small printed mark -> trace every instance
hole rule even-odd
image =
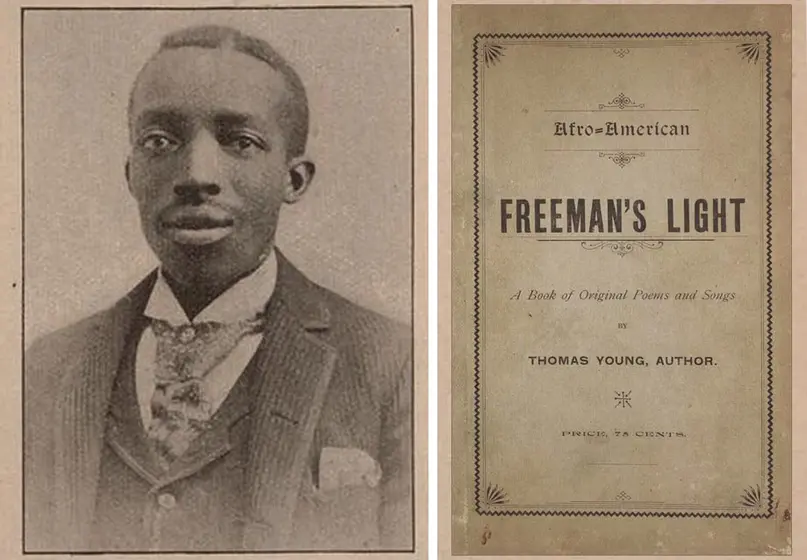
[[[781,519],[786,522],[791,521],[791,514],[789,510],[790,509],[785,509],[783,514],[783,518]]]
[[[632,499],[631,496],[624,491],[621,491],[620,493],[616,495],[616,499],[622,501],[628,501]]]
[[[615,391],[616,396],[613,398],[616,402],[615,407],[620,407],[625,408],[629,407],[632,408],[631,401],[631,396],[632,391]]]
[[[645,103],[635,103],[635,101],[621,92],[607,104],[599,104],[599,109],[617,108],[623,110],[626,108],[636,108],[640,109],[645,107]]]
[[[629,152],[619,151],[617,152],[599,152],[599,157],[605,157],[609,159],[621,168],[623,168],[638,157],[645,157],[645,152]]]
[[[481,542],[482,545],[486,545],[492,536],[492,533],[487,525],[485,528],[482,535]]]
[[[634,251],[634,249],[646,249],[653,250],[663,248],[663,241],[650,241],[632,240],[626,241],[608,240],[606,241],[585,241],[581,242],[581,247],[587,250],[595,250],[599,249],[610,248],[612,252],[622,257]]]

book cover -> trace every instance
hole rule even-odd
[[[452,11],[452,552],[456,554],[788,554],[790,539],[791,497],[790,350],[791,37],[791,6],[453,6]]]

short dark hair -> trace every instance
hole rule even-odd
[[[279,108],[278,120],[287,137],[287,156],[292,157],[302,156],[305,152],[309,127],[309,112],[306,92],[301,79],[292,66],[265,40],[247,35],[234,28],[216,25],[200,25],[179,30],[166,35],[161,41],[158,51],[152,56],[151,60],[164,51],[185,47],[220,48],[231,48],[236,51],[253,57],[264,62],[283,76],[288,90],[286,98]],[[129,111],[131,114],[133,88],[129,100]]]

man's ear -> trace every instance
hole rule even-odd
[[[133,195],[132,188],[130,178],[130,161],[128,157],[127,159],[124,168],[125,178],[127,183],[127,187],[131,195],[132,193]]]
[[[302,157],[292,159],[289,163],[288,180],[284,197],[284,201],[289,204],[297,202],[303,195],[312,181],[316,170],[314,163]]]

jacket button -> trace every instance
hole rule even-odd
[[[163,493],[158,496],[157,501],[159,505],[163,508],[168,509],[173,509],[176,505],[176,498],[171,494],[167,493]]]

